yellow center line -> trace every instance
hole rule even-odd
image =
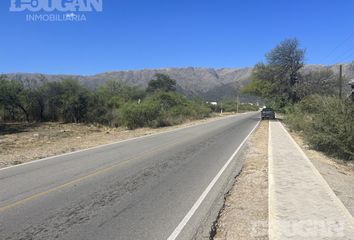
[[[146,154],[150,154],[158,151],[163,149],[167,147],[176,145],[183,141],[179,141],[177,142],[164,144],[160,146],[150,150],[143,152],[139,155],[124,160],[118,163],[102,169],[93,172],[89,174],[68,182],[50,189],[33,195],[17,201],[15,202],[0,208],[0,212],[3,212],[10,209],[43,196],[47,195],[53,192],[63,189],[67,187],[83,181],[87,179],[103,173],[107,172],[120,165],[128,162],[133,160],[137,160],[141,158],[142,157],[146,156]]]

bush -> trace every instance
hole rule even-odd
[[[313,95],[305,98],[291,109],[288,109],[288,113],[285,120],[293,130],[302,131],[306,141],[313,148],[347,160],[354,160],[354,104],[351,102],[345,102],[333,97],[326,97],[317,95]]]
[[[146,91],[136,87],[130,87],[119,81],[108,81],[97,89],[93,90],[85,87],[76,80],[70,79],[57,82],[44,81],[40,83],[15,81],[7,80],[4,76],[0,76],[0,109],[2,113],[1,121],[56,121],[82,123],[95,123],[113,126],[126,126],[131,129],[142,127],[160,127],[178,124],[190,119],[195,119],[207,117],[211,110],[206,104],[200,101],[192,101],[174,91],[176,86],[175,81],[164,75],[159,74],[149,85],[151,91]]]
[[[199,102],[190,101],[186,97],[174,92],[157,92],[139,104],[134,102],[126,103],[119,112],[121,123],[131,129],[142,127],[164,127],[179,124],[189,119],[197,119],[206,117],[210,114],[211,110],[208,106]]]
[[[159,117],[160,113],[160,111],[159,106],[151,102],[147,102],[145,103],[140,104],[134,103],[128,103],[124,105],[120,112],[121,113],[121,117],[122,123],[130,129],[133,129],[141,127],[150,126],[150,127],[154,125],[153,122]]]

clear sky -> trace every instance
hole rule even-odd
[[[285,38],[296,37],[307,50],[306,63],[314,63],[331,64],[340,61],[351,61],[354,57],[354,1],[350,0],[327,1],[323,0],[183,0],[103,0],[103,12],[99,13],[95,12],[87,14],[87,22],[27,22],[25,17],[28,12],[13,13],[9,11],[10,0],[0,0],[0,73],[17,72],[63,73],[88,75],[106,71],[171,67],[240,67],[251,66],[264,59],[264,54]]]

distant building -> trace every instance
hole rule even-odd
[[[352,79],[349,83],[350,86],[351,84],[351,90],[352,88],[351,94],[351,98],[353,102],[354,100],[354,79]]]
[[[217,106],[219,104],[216,102],[207,102],[207,104],[209,104],[213,106]]]

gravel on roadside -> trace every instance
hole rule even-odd
[[[258,239],[268,239],[268,121],[262,121],[259,127],[251,137],[247,144],[246,152],[244,155],[245,159],[245,163],[241,173],[237,178],[234,185],[225,198],[225,203],[224,207],[220,213],[218,221],[216,225],[216,235],[212,238],[215,240],[234,240],[241,239],[245,240]]]

